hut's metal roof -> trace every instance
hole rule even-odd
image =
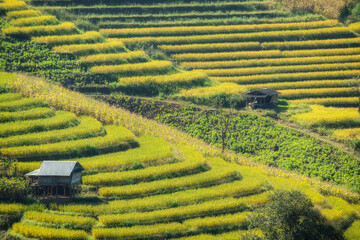
[[[71,176],[72,172],[76,172],[84,170],[84,168],[76,161],[43,161],[43,162],[40,168],[25,175],[30,176],[66,176],[64,177]]]

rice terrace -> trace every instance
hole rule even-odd
[[[42,239],[74,239],[95,240],[99,239],[250,240],[360,240],[360,2],[356,0],[31,0],[0,0],[0,239],[9,240]]]

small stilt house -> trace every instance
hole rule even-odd
[[[30,184],[32,191],[33,196],[38,197],[45,199],[72,199],[77,191],[77,187],[82,181],[82,172],[84,169],[78,162],[74,161],[43,161],[43,162],[40,168],[31,172],[30,172],[25,175],[30,180]]]
[[[246,105],[251,108],[260,108],[271,107],[276,100],[278,99],[280,92],[278,92],[272,89],[264,88],[265,89],[260,89],[244,94],[243,97],[246,98]]]

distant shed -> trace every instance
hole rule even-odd
[[[263,88],[265,89],[260,89],[244,94],[243,97],[246,98],[246,102],[248,107],[253,108],[260,107],[260,108],[273,106],[273,104],[278,98],[281,93],[269,88]]]
[[[37,197],[50,198],[68,198],[72,199],[77,191],[77,187],[82,181],[82,171],[85,169],[78,162],[74,161],[43,161],[43,162],[40,168],[26,174],[30,181],[30,185],[32,189],[32,194]]]

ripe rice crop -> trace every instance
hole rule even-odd
[[[360,23],[358,22],[356,23],[350,24],[349,27],[351,30],[359,33],[360,31]]]
[[[247,50],[260,49],[260,43],[258,42],[240,42],[238,43],[218,43],[198,44],[194,44],[172,45],[159,45],[158,48],[165,51],[170,52],[186,53],[187,52],[217,52],[226,51]]]
[[[278,90],[285,89],[309,88],[313,88],[332,87],[345,87],[349,86],[349,79],[344,79],[342,80],[312,80],[308,81],[290,82],[270,83],[259,84],[247,85],[242,85],[245,87],[249,89],[273,88]]]
[[[248,83],[258,83],[292,81],[299,81],[310,80],[317,79],[315,80],[326,79],[352,78],[356,77],[360,74],[360,70],[345,70],[343,71],[328,71],[316,72],[294,73],[287,73],[269,74],[253,75],[247,76],[225,77],[212,77],[212,79],[222,82],[227,82]]]
[[[63,111],[57,111],[55,116],[53,117],[42,119],[32,120],[20,121],[5,123],[0,124],[0,135],[4,136],[8,136],[12,134],[18,134],[20,133],[33,131],[39,129],[52,129],[61,128],[67,125],[72,122],[76,121],[77,119],[76,115],[72,113]]]
[[[136,62],[140,60],[141,62],[148,61],[150,60],[147,54],[143,51],[134,51],[132,52],[119,53],[105,54],[99,54],[80,57],[79,60],[84,63],[96,64],[105,63],[129,63]]]
[[[261,44],[261,47],[265,49],[283,49],[281,50],[288,49],[310,49],[327,48],[337,46],[346,47],[354,45],[358,46],[360,43],[360,37],[355,37],[357,38],[353,38],[331,39],[317,40],[297,41],[275,42],[265,42]]]
[[[28,110],[13,112],[1,112],[0,115],[0,123],[5,122],[19,120],[26,120],[30,119],[43,118],[51,116],[55,114],[55,111],[51,108],[46,108],[40,107],[38,108],[32,108]]]
[[[5,102],[7,102],[21,99],[22,97],[23,96],[19,93],[3,93],[5,94],[0,94],[0,103]]]
[[[230,52],[208,53],[194,53],[176,54],[172,55],[173,58],[178,60],[185,61],[201,61],[218,60],[223,59],[221,60],[240,59],[262,58],[280,57],[283,55],[282,54],[280,50],[271,50],[267,51],[246,51]]]
[[[11,11],[6,13],[7,17],[11,19],[17,18],[34,17],[42,15],[41,11],[39,10],[23,10],[19,11]]]
[[[132,197],[140,195],[147,195],[152,194],[166,190],[169,191],[174,191],[178,188],[184,189],[185,188],[191,188],[212,185],[218,181],[222,181],[226,179],[235,178],[237,173],[237,172],[227,168],[215,168],[211,170],[203,173],[176,178],[160,180],[151,182],[137,184],[124,186],[114,187],[103,187],[99,188],[99,192],[100,196],[107,197],[116,196],[125,198],[128,197]]]
[[[342,108],[326,107],[318,105],[311,105],[312,112],[310,112],[297,114],[292,116],[291,119],[296,121],[304,125],[309,126],[316,126],[326,124],[326,125],[331,124],[339,124],[348,122],[352,122],[359,119],[359,115],[356,108]]]
[[[128,77],[119,78],[119,82],[121,83],[128,84],[133,84],[154,83],[160,83],[181,82],[189,82],[204,79],[208,77],[205,73],[198,71],[188,71],[186,72],[182,72],[169,75],[150,76],[146,76]]]
[[[360,239],[360,220],[355,220],[349,228],[348,227],[344,233],[344,236],[349,240],[355,240]]]
[[[24,214],[25,218],[27,219],[34,220],[38,222],[50,223],[61,224],[71,224],[79,226],[91,226],[95,224],[96,220],[93,218],[89,217],[75,216],[63,215],[51,213],[41,212],[29,211]]]
[[[99,185],[123,185],[129,182],[134,183],[134,182],[143,181],[160,178],[163,176],[170,176],[177,173],[177,175],[188,172],[194,171],[201,167],[205,168],[206,161],[205,160],[200,153],[190,148],[191,147],[181,146],[180,149],[183,155],[185,155],[185,161],[177,163],[169,164],[158,166],[150,167],[143,169],[130,171],[120,172],[99,173],[99,174],[84,176],[82,181],[86,184]]]
[[[331,27],[338,24],[338,20],[327,20],[323,21],[309,22],[285,23],[261,24],[241,25],[230,25],[208,26],[187,26],[171,27],[133,28],[109,29],[100,29],[101,33],[109,37],[136,36],[149,36],[184,35],[202,34],[221,33],[247,32],[251,32],[273,30],[306,29]]]
[[[10,214],[19,213],[24,211],[25,207],[23,204],[17,203],[0,203],[0,213],[3,214]]]
[[[262,237],[264,236],[261,231],[262,230],[257,229],[254,229],[250,230],[238,230],[215,235],[209,234],[204,234],[196,235],[188,237],[184,237],[173,239],[176,240],[219,240],[217,239],[226,240],[235,240],[239,239],[239,236],[255,235]]]
[[[220,85],[209,87],[205,87],[197,88],[186,90],[181,90],[180,93],[181,96],[190,97],[211,96],[221,94],[230,94],[228,95],[235,94],[241,94],[246,92],[247,90],[248,89],[244,87],[235,83],[221,83]]]
[[[349,129],[338,129],[333,132],[333,133],[337,138],[346,139],[352,139],[357,138],[355,139],[360,139],[360,128],[351,128]]]
[[[91,43],[95,43],[103,40],[103,39],[100,33],[95,31],[92,31],[81,34],[69,35],[51,36],[33,37],[32,40],[38,43],[51,44],[51,45],[68,44],[72,44]]]
[[[249,175],[245,172],[241,172],[243,177],[242,181],[236,181],[229,183],[225,183],[210,187],[205,188],[191,189],[164,195],[164,194],[128,200],[120,200],[110,201],[109,204],[95,205],[82,204],[64,205],[60,205],[56,206],[56,209],[61,211],[78,212],[95,214],[114,213],[119,213],[135,211],[148,211],[156,209],[161,209],[168,208],[169,204],[176,202],[179,206],[183,206],[206,200],[223,197],[240,196],[248,195],[255,192],[259,192],[261,186],[267,181],[262,177]]]
[[[223,215],[215,216],[185,220],[182,224],[193,230],[194,231],[198,230],[199,231],[203,231],[205,228],[207,231],[212,230],[213,230],[220,227],[222,229],[226,228],[228,226],[241,226],[245,224],[247,222],[248,216],[250,212],[239,212],[239,213]]]
[[[120,40],[126,43],[146,42],[150,42],[156,44],[164,44],[168,43],[171,44],[186,43],[227,42],[252,41],[265,41],[288,40],[294,40],[306,38],[310,39],[323,38],[330,37],[335,38],[354,37],[354,33],[352,33],[348,27],[334,27],[330,28],[325,28],[305,30],[296,30],[276,31],[245,33],[216,34],[210,35],[181,36],[147,37],[116,38],[112,38],[116,41]]]
[[[336,48],[334,49],[324,49],[304,50],[300,50],[284,51],[282,52],[282,56],[287,57],[297,57],[316,56],[325,56],[344,55],[351,55],[360,54],[360,48]]]
[[[64,22],[57,25],[49,25],[39,26],[17,27],[11,27],[2,29],[3,33],[7,35],[29,35],[33,36],[46,35],[58,35],[75,33],[78,31],[75,26],[74,23],[70,22]]]
[[[24,1],[12,0],[5,0],[4,2],[0,3],[0,9],[3,9],[8,11],[11,10],[16,10],[21,9],[25,7],[26,7],[26,3]]]
[[[30,238],[51,239],[86,239],[88,235],[85,231],[81,230],[76,230],[60,229],[37,226],[20,223],[16,223],[14,224],[13,224],[12,228],[15,232],[23,235]]]
[[[92,236],[96,239],[138,239],[143,238],[147,239],[158,238],[162,238],[169,237],[169,235],[178,235],[183,232],[185,232],[187,228],[185,225],[178,223],[169,223],[165,224],[155,224],[148,226],[137,226],[126,228],[93,228],[92,232]]]
[[[16,146],[45,144],[46,143],[56,142],[72,139],[70,140],[82,138],[95,135],[102,129],[102,124],[93,118],[91,117],[79,117],[80,124],[74,127],[57,130],[27,134],[23,135],[18,135],[0,139],[0,147]]]
[[[328,220],[333,221],[338,221],[346,217],[356,216],[356,211],[349,203],[342,199],[337,197],[332,196],[328,196],[330,197],[327,197],[327,202],[331,205],[331,209],[324,208],[321,212]]]
[[[360,62],[353,63],[340,63],[324,64],[302,65],[278,66],[263,67],[243,68],[219,69],[207,69],[201,70],[210,76],[232,76],[236,75],[236,76],[256,74],[272,74],[277,72],[280,73],[304,72],[325,71],[343,70],[354,69],[360,69]]]
[[[19,18],[11,20],[10,23],[16,26],[27,26],[40,25],[45,24],[43,25],[53,24],[57,24],[58,22],[57,18],[55,16],[49,15],[44,15],[42,16],[29,17],[23,18]]]
[[[22,98],[18,100],[14,99],[13,101],[6,101],[0,102],[0,111],[14,112],[15,111],[24,110],[37,107],[43,107],[48,106],[48,104],[37,98]]]
[[[134,73],[149,72],[154,72],[172,67],[172,63],[169,61],[156,61],[158,60],[154,61],[143,63],[125,64],[121,65],[95,66],[91,68],[91,71],[95,73],[100,73],[104,74],[111,73]]]
[[[53,47],[52,51],[59,53],[69,53],[77,55],[87,55],[99,53],[111,53],[116,52],[125,51],[125,47],[123,43],[120,41],[113,41],[111,42],[100,43],[90,44],[85,44],[67,45],[57,46]]]
[[[199,69],[227,68],[244,67],[272,66],[289,65],[307,64],[322,63],[335,63],[347,62],[345,63],[352,62],[360,62],[360,55],[347,55],[343,56],[335,56],[307,57],[285,58],[280,58],[258,59],[243,60],[227,61],[207,61],[203,62],[199,61],[193,62],[181,62],[180,64],[182,67]]]
[[[291,100],[292,103],[297,104],[318,104],[326,106],[330,106],[347,107],[351,106],[352,107],[358,106],[359,101],[357,97],[335,97],[333,98],[310,98],[295,100]]]
[[[290,89],[280,90],[281,96],[281,98],[290,99],[302,98],[307,97],[322,97],[327,96],[331,97],[342,96],[350,96],[355,94],[352,92],[352,88],[348,88],[344,87],[346,88],[324,88],[304,89]]]
[[[166,162],[166,158],[171,158],[173,154],[171,145],[167,142],[159,138],[145,135],[146,136],[140,136],[138,139],[140,146],[139,148],[129,149],[130,150],[106,154],[89,157],[77,158],[72,160],[79,162],[86,170],[103,169],[113,171],[117,168],[130,168],[137,164],[141,164],[144,166],[155,165],[159,162]],[[24,173],[35,170],[41,166],[40,162],[18,162],[18,170]]]
[[[98,217],[100,222],[105,225],[114,225],[125,224],[130,222],[138,224],[144,224],[164,222],[177,221],[200,216],[213,215],[226,212],[239,211],[249,206],[255,206],[263,204],[268,201],[267,195],[270,193],[266,192],[265,193],[243,197],[238,199],[234,198],[225,198],[216,200],[208,201],[202,203],[191,205],[148,212],[136,213],[117,214],[106,215],[102,215]]]
[[[0,152],[2,156],[22,158],[27,157],[35,157],[57,155],[65,154],[70,153],[74,151],[81,151],[86,149],[89,147],[94,147],[98,149],[103,149],[105,148],[118,146],[126,142],[134,139],[134,135],[128,130],[122,127],[111,125],[109,125],[104,127],[107,133],[107,135],[103,137],[98,137],[75,140],[68,141],[64,141],[57,143],[44,144],[31,146],[23,146],[17,147],[1,148]]]

